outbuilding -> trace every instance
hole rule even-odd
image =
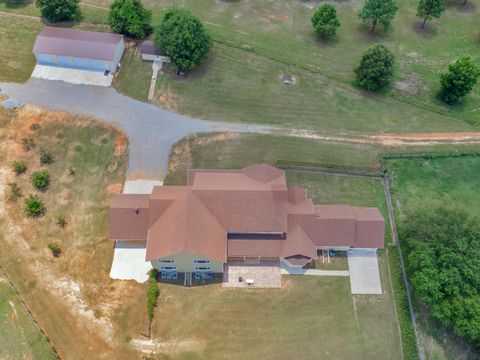
[[[114,73],[118,66],[125,48],[124,36],[117,34],[86,31],[52,27],[45,27],[37,36],[33,51],[38,65],[76,69],[107,73]]]
[[[149,61],[166,62],[170,62],[170,59],[168,55],[162,50],[155,47],[152,41],[148,40],[145,40],[140,47],[140,51],[142,56],[142,60]]]

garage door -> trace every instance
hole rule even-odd
[[[382,292],[378,262],[377,253],[376,249],[352,249],[348,251],[348,263],[350,275],[351,290],[352,294],[382,294]]]
[[[74,66],[77,68],[83,69],[87,69],[89,68],[89,64],[87,59],[81,58],[73,58]]]
[[[70,57],[57,55],[58,64],[62,65],[60,66],[71,67],[72,65],[71,59]]]

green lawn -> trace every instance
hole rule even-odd
[[[384,295],[378,296],[351,296],[349,278],[338,278],[299,276],[283,277],[284,285],[282,289],[251,291],[243,289],[225,289],[216,285],[187,289],[178,286],[160,285],[160,296],[154,323],[154,338],[166,343],[173,341],[189,343],[191,348],[179,353],[160,353],[170,359],[247,359],[251,358],[274,359],[402,359],[398,321],[392,295],[386,252],[381,250],[379,258]],[[368,206],[378,206],[384,211],[384,201],[381,183],[377,180],[287,171],[287,183],[305,186],[316,203],[339,203]],[[248,161],[245,156],[233,163],[226,157],[219,160],[216,167],[236,167],[246,165]],[[195,165],[202,168],[210,167],[211,163],[196,158]],[[265,154],[258,148],[257,159]]]
[[[480,216],[480,194],[478,190],[480,186],[480,158],[467,157],[463,158],[451,158],[430,160],[426,159],[390,160],[386,161],[386,166],[392,177],[392,185],[391,190],[397,218],[397,223],[401,227],[404,214],[410,210],[425,206],[434,207],[441,205],[451,205],[463,208],[473,215]],[[429,318],[425,309],[417,304],[420,323],[421,334],[425,339],[424,343],[427,354],[427,359],[464,359],[477,358],[478,354],[462,340],[454,337],[447,331]]]
[[[0,277],[0,359],[33,359],[37,360],[56,359],[54,352],[42,336],[25,309],[3,277]]]

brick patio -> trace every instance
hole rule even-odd
[[[251,264],[233,261],[229,261],[225,266],[223,287],[262,288],[281,288],[281,283],[280,265],[279,261],[262,261],[258,264]],[[249,286],[246,282],[247,278],[253,280],[254,284]],[[240,275],[242,278],[242,282],[239,282]]]

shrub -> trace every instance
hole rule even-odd
[[[480,75],[480,69],[474,62],[471,57],[460,57],[455,63],[449,65],[447,72],[441,74],[440,80],[441,84],[441,88],[439,92],[439,95],[442,100],[449,104],[453,104],[457,102],[472,90],[474,86],[477,82]]]
[[[42,17],[53,23],[57,22],[77,20],[80,18],[80,10],[78,4],[78,0],[36,0],[36,5],[39,9],[41,13]]]
[[[68,175],[73,176],[75,175],[75,171],[73,167],[69,167],[67,170]]]
[[[35,188],[39,190],[42,190],[49,186],[50,181],[49,174],[46,170],[41,170],[43,171],[37,171],[32,173],[31,177],[32,183]]]
[[[27,168],[25,162],[26,161],[20,160],[19,161],[15,161],[13,164],[13,169],[17,176],[18,175],[23,174],[26,170]]]
[[[171,59],[172,63],[179,69],[184,71],[194,69],[207,56],[212,44],[211,40],[200,20],[187,11],[183,10],[168,10],[164,15],[161,23],[156,30],[154,41],[156,47],[164,50]]]
[[[157,284],[157,278],[158,270],[153,268],[150,272],[149,282],[147,292],[147,313],[150,319],[152,319],[154,314],[154,309],[156,305],[157,299],[160,293],[160,291]]]
[[[51,164],[54,160],[54,158],[52,154],[48,151],[44,149],[41,149],[40,154],[40,163],[43,165],[47,164]]]
[[[12,200],[16,200],[22,196],[21,190],[17,183],[15,182],[9,182],[8,185],[10,189],[9,194],[9,198]]]
[[[25,198],[25,211],[28,216],[32,217],[36,217],[41,215],[45,213],[45,208],[43,204],[37,196],[30,195],[26,200]]]
[[[336,6],[327,3],[319,7],[314,14],[311,20],[316,34],[321,36],[328,37],[335,35],[337,29],[340,25],[337,15]]]
[[[58,244],[54,242],[51,242],[47,245],[50,250],[51,250],[52,254],[54,257],[58,257],[60,256],[62,252],[61,248]]]
[[[376,44],[369,48],[363,55],[359,67],[354,70],[356,75],[356,83],[361,87],[371,91],[378,91],[386,87],[390,82],[393,76],[394,57],[390,51],[384,46],[380,44]]]
[[[35,147],[35,143],[33,139],[31,138],[22,138],[21,142],[23,147],[24,151],[28,151]]]
[[[152,14],[151,11],[145,8],[140,0],[115,0],[111,6],[111,9],[108,17],[108,21],[112,30],[115,32],[136,38],[143,38],[152,32],[151,19]]]
[[[64,215],[59,215],[57,216],[56,217],[56,223],[59,227],[64,228],[66,227],[67,223],[66,219]]]

